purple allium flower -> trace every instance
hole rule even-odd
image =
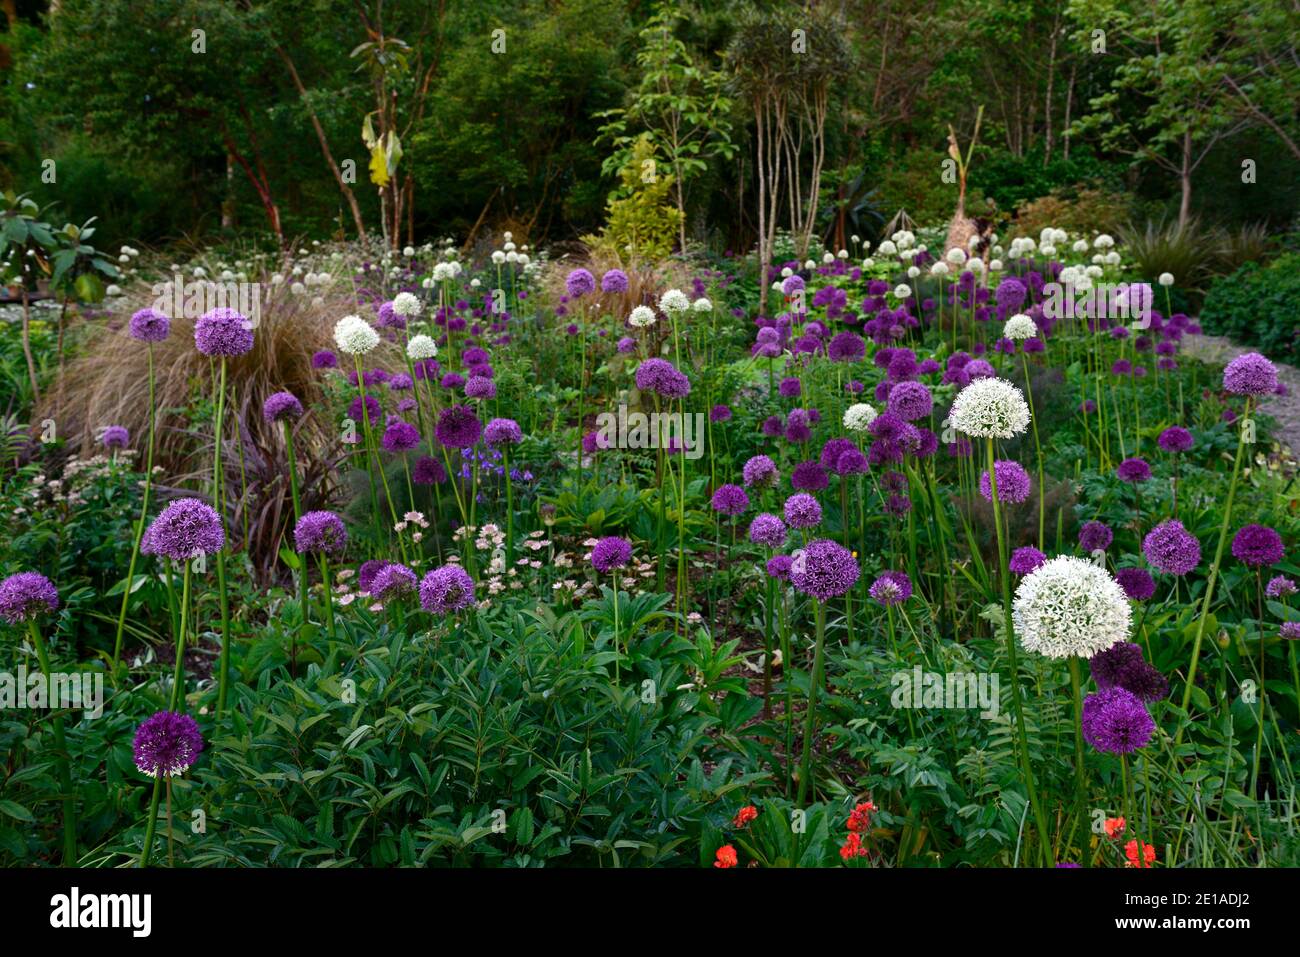
[[[860,361],[865,357],[866,343],[857,335],[848,331],[843,331],[834,336],[828,345],[827,354],[832,361],[841,362],[855,362]]]
[[[568,295],[573,298],[578,298],[596,291],[596,282],[591,272],[584,268],[576,268],[568,273],[565,282]]]
[[[329,350],[321,350],[314,353],[312,359],[313,368],[319,369],[336,368],[338,365],[338,360],[336,354]]]
[[[1140,458],[1126,458],[1117,466],[1116,475],[1122,481],[1135,484],[1147,481],[1152,477],[1150,466],[1146,461]]]
[[[360,420],[364,407],[366,419],[371,426],[378,423],[382,416],[382,410],[379,400],[372,395],[366,394],[364,404],[360,395],[353,398],[348,407],[348,417],[354,420]]]
[[[791,557],[787,555],[776,555],[767,561],[765,567],[766,572],[769,577],[783,581],[789,580],[793,561]]]
[[[1271,579],[1267,584],[1265,590],[1266,596],[1273,599],[1277,599],[1284,598],[1296,593],[1297,589],[1297,584],[1291,579],[1280,575]]]
[[[378,601],[385,602],[416,591],[418,584],[417,576],[410,568],[399,563],[385,563],[382,568],[376,570],[371,580],[368,594]]]
[[[1190,431],[1180,426],[1172,426],[1162,431],[1157,440],[1159,447],[1171,453],[1185,452],[1191,450],[1194,444],[1194,440]]]
[[[1234,536],[1231,547],[1232,553],[1242,563],[1252,567],[1261,567],[1275,564],[1283,559],[1285,551],[1281,537],[1273,528],[1257,524],[1248,524],[1240,529]]]
[[[806,493],[801,492],[790,496],[785,502],[783,508],[784,519],[789,526],[798,529],[810,528],[819,524],[822,520],[822,510],[820,505],[814,497]]]
[[[287,391],[281,391],[268,396],[263,405],[263,418],[269,423],[300,417],[304,410],[299,400],[291,393]]]
[[[731,516],[736,516],[741,514],[749,508],[749,497],[741,487],[733,484],[723,484],[716,489],[711,500],[711,504],[714,511]]]
[[[450,448],[469,448],[478,441],[482,433],[483,426],[471,408],[461,405],[445,408],[440,414],[435,427],[435,434],[441,444]]]
[[[1237,357],[1228,364],[1223,375],[1223,386],[1228,392],[1239,395],[1260,396],[1274,393],[1278,383],[1277,370],[1271,362],[1259,353],[1247,353]]]
[[[883,572],[877,577],[868,590],[871,597],[882,606],[889,606],[899,604],[908,600],[913,592],[913,586],[907,574],[901,571],[888,570]]]
[[[495,398],[496,394],[496,387],[493,379],[475,375],[469,378],[465,385],[464,392],[467,398],[478,400]]]
[[[191,767],[203,749],[203,740],[196,721],[188,715],[169,711],[159,711],[143,721],[137,729],[133,741],[133,757],[138,770],[144,775],[155,778],[180,775]]]
[[[1031,489],[1031,479],[1026,470],[1017,462],[1008,460],[996,460],[994,466],[999,502],[1018,504],[1023,502],[1029,497]],[[987,501],[992,501],[992,485],[988,472],[984,471],[981,475],[979,486],[981,496]]]
[[[742,476],[744,485],[759,488],[774,486],[779,480],[779,475],[776,465],[770,457],[761,454],[752,457],[743,465]]]
[[[1282,624],[1279,629],[1279,637],[1289,640],[1293,640],[1300,639],[1300,622],[1294,621],[1290,621]]]
[[[864,473],[868,470],[869,464],[865,455],[855,447],[851,447],[840,454],[834,466],[834,471],[841,476]]]
[[[833,469],[841,456],[847,451],[856,449],[856,445],[851,440],[840,437],[829,439],[824,445],[819,456],[819,462],[824,469]]]
[[[48,612],[53,614],[59,607],[58,591],[49,579],[37,572],[18,572],[0,582],[0,618],[11,624],[17,624]]]
[[[484,438],[487,445],[494,448],[506,445],[514,445],[522,442],[522,431],[517,422],[508,418],[493,418],[487,425],[484,431]]]
[[[426,485],[441,484],[445,482],[447,478],[446,472],[442,464],[434,458],[429,456],[422,456],[417,458],[412,469],[412,480],[415,484]]]
[[[636,385],[639,390],[652,392],[667,398],[683,398],[690,393],[691,387],[688,377],[679,371],[668,361],[655,357],[644,360],[638,368],[634,376]]]
[[[374,582],[379,572],[390,564],[389,560],[367,560],[358,568],[357,583],[359,589],[363,594],[371,595]]]
[[[1031,546],[1018,547],[1013,551],[1009,561],[1009,569],[1012,573],[1020,575],[1027,575],[1043,564],[1047,560],[1045,554]]]
[[[442,388],[450,390],[455,390],[465,385],[466,381],[465,377],[456,372],[448,372],[440,378],[439,383]]]
[[[245,354],[253,348],[254,340],[251,324],[247,318],[233,309],[222,307],[207,312],[197,320],[194,329],[196,348],[205,355],[231,357]]]
[[[628,275],[620,269],[610,269],[603,274],[600,282],[602,291],[608,293],[623,293],[627,291],[629,284]]]
[[[1144,569],[1131,567],[1118,569],[1115,574],[1116,579],[1123,589],[1130,600],[1139,601],[1145,601],[1152,597],[1155,591],[1155,583],[1149,572]]]
[[[178,561],[187,561],[206,554],[215,554],[224,547],[225,539],[221,518],[209,505],[195,497],[173,500],[151,523],[142,537],[141,552],[160,556]]]
[[[774,549],[782,547],[785,543],[788,533],[785,525],[780,518],[769,513],[759,513],[750,524],[748,535],[751,542],[765,547]]]
[[[766,417],[760,428],[761,432],[765,436],[774,438],[782,434],[783,428],[783,423],[780,416],[776,415]]]
[[[128,328],[130,336],[141,341],[154,342],[163,341],[168,337],[170,329],[170,320],[168,316],[154,308],[145,308],[134,313],[130,319]]]
[[[729,421],[733,414],[731,409],[726,404],[717,404],[711,409],[709,417],[711,423],[719,423]]]
[[[435,569],[427,573],[419,585],[420,604],[426,612],[441,614],[449,614],[471,606],[475,601],[475,585],[468,573],[460,565],[450,564]]]
[[[125,427],[118,425],[112,425],[105,428],[101,436],[101,441],[105,448],[112,449],[118,449],[125,448],[129,443],[129,431]]]
[[[413,388],[414,382],[410,374],[398,372],[392,375],[388,380],[388,386],[391,391],[405,391]]]
[[[782,379],[778,386],[778,393],[781,397],[788,398],[796,398],[800,396],[802,391],[802,387],[801,380],[797,377],[787,377]]]
[[[1113,539],[1113,532],[1108,526],[1099,521],[1087,521],[1080,529],[1078,539],[1081,548],[1086,552],[1091,553],[1099,550],[1104,551],[1109,547]]]
[[[906,515],[912,508],[912,503],[910,497],[900,494],[895,493],[890,495],[884,504],[884,508],[887,513],[894,516],[899,517]]]
[[[616,345],[616,350],[621,354],[629,354],[636,351],[637,345],[637,340],[631,336],[626,336],[619,339]]]
[[[1008,276],[999,283],[995,292],[995,299],[998,305],[1004,307],[1008,313],[1015,313],[1025,301],[1027,296],[1026,286],[1017,278]]]
[[[826,470],[816,461],[809,460],[798,464],[794,468],[791,475],[791,483],[794,489],[804,491],[814,491],[825,489],[829,482]]]
[[[990,363],[982,359],[973,359],[961,369],[967,376],[972,379],[979,377],[996,377],[996,371]]]
[[[1198,566],[1201,555],[1199,541],[1185,529],[1181,522],[1171,519],[1155,527],[1143,540],[1143,552],[1149,564],[1158,571],[1178,576],[1186,574]]]
[[[602,574],[607,573],[616,568],[625,567],[632,559],[632,548],[631,543],[622,537],[614,536],[608,536],[600,539],[593,548],[590,559],[593,567],[597,572]]]
[[[420,437],[418,429],[410,423],[398,419],[391,422],[386,428],[381,439],[382,447],[387,451],[393,453],[405,452],[418,447],[420,443]]]
[[[811,437],[811,420],[806,410],[802,409],[793,409],[787,418],[785,429],[785,436],[788,442],[799,444],[808,441]]]
[[[1147,744],[1155,730],[1155,725],[1146,708],[1138,697],[1121,687],[1113,686],[1088,695],[1083,704],[1081,720],[1083,735],[1090,745],[1100,751],[1118,754],[1129,754]]]
[[[924,384],[914,381],[905,381],[897,384],[890,391],[887,402],[887,409],[906,421],[913,421],[930,415],[933,407],[933,399],[929,389]]]
[[[348,538],[346,529],[340,517],[332,512],[320,510],[305,512],[296,523],[293,534],[296,552],[300,554],[313,553],[340,554],[346,546]]]
[[[1122,688],[1144,702],[1153,702],[1164,698],[1168,693],[1169,688],[1167,679],[1144,659],[1141,647],[1133,642],[1120,641],[1090,658],[1091,674],[1099,690],[1115,687]]]
[[[794,557],[791,569],[791,581],[798,590],[823,602],[841,595],[849,590],[858,579],[860,571],[852,552],[838,543],[827,539],[820,539],[811,542]]]

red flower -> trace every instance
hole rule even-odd
[[[1104,823],[1104,827],[1107,837],[1114,839],[1123,834],[1126,823],[1125,818],[1120,817],[1106,819]]]
[[[850,832],[865,832],[869,829],[871,814],[878,808],[869,800],[858,804],[848,818],[847,827]]]
[[[857,857],[864,857],[868,855],[868,849],[862,845],[860,835],[852,831],[848,833],[846,841],[841,847],[839,851],[841,858],[846,862]]]
[[[713,866],[716,868],[731,868],[736,866],[738,862],[737,851],[730,845],[724,845],[717,850],[716,855],[716,859]]]
[[[1149,868],[1153,866],[1156,854],[1155,849],[1152,845],[1143,843],[1142,848],[1143,863],[1139,863],[1138,856],[1138,840],[1130,840],[1125,847],[1125,853],[1128,860],[1128,867]]]
[[[732,826],[736,828],[742,828],[755,819],[758,815],[757,809],[751,805],[747,805],[739,810],[733,819]]]

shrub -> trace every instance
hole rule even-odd
[[[672,196],[673,178],[662,164],[655,173],[655,149],[648,136],[643,136],[634,144],[628,163],[619,172],[621,187],[613,193],[608,205],[608,219],[605,229],[599,237],[587,237],[586,241],[596,250],[633,261],[660,258],[671,252],[678,232],[681,214],[674,206]]]
[[[1226,335],[1243,342],[1258,346],[1275,359],[1300,359],[1300,327],[1295,319],[1300,312],[1300,253],[1287,253],[1265,267],[1257,262],[1247,263],[1228,276],[1216,281],[1208,292],[1201,313],[1202,324],[1207,332]]]
[[[1125,196],[1092,188],[1076,188],[1053,190],[1050,194],[1020,204],[1016,209],[1015,220],[1009,234],[1037,238],[1044,227],[1051,226],[1073,232],[1112,232],[1117,230],[1127,217],[1129,202]]]

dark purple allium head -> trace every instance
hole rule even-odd
[[[802,387],[801,380],[797,377],[787,377],[782,379],[778,386],[778,393],[781,397],[788,398],[796,398],[800,396],[802,391]]]
[[[774,549],[782,547],[785,543],[788,533],[785,525],[780,518],[769,513],[759,513],[751,523],[748,534],[751,542],[769,548]]]
[[[348,417],[359,422],[363,413],[363,407],[369,424],[374,425],[378,423],[382,416],[382,408],[380,402],[375,396],[367,394],[363,405],[362,397],[358,395],[352,399],[348,407]]]
[[[709,414],[710,422],[715,423],[727,422],[731,419],[733,414],[731,409],[726,404],[719,404],[713,406]]]
[[[1190,431],[1180,426],[1172,426],[1162,431],[1157,440],[1159,447],[1166,451],[1173,453],[1179,453],[1191,450],[1194,444],[1194,440]]]
[[[392,375],[388,380],[388,386],[391,391],[406,391],[413,388],[414,381],[411,375],[399,372]]]
[[[841,455],[847,451],[856,449],[855,443],[847,438],[837,437],[828,440],[823,446],[819,456],[819,462],[824,469],[834,469]]]
[[[864,340],[854,333],[847,331],[843,331],[834,336],[828,345],[827,355],[832,361],[841,362],[859,362],[865,357],[866,347]]]
[[[1226,391],[1238,395],[1261,396],[1273,393],[1278,385],[1277,369],[1269,360],[1259,353],[1246,353],[1232,360],[1225,369],[1223,376],[1223,386]]]
[[[616,568],[625,567],[632,559],[632,548],[631,543],[622,537],[614,536],[608,536],[600,539],[593,548],[590,559],[593,567],[597,572],[602,574],[607,573]]]
[[[828,486],[829,482],[826,470],[816,461],[810,460],[797,464],[794,468],[791,475],[791,484],[796,490],[807,491],[815,491],[824,489]]]
[[[195,498],[185,498],[171,501],[146,529],[141,542],[141,552],[179,561],[187,561],[203,555],[218,553],[224,546],[225,540],[222,522],[216,511],[204,502]]]
[[[929,388],[920,382],[912,381],[905,381],[897,384],[890,391],[887,402],[887,409],[906,421],[913,421],[930,415],[933,407],[933,399]]]
[[[596,291],[596,282],[591,272],[584,268],[576,268],[568,273],[565,281],[567,294],[573,298],[578,298]]]
[[[1280,575],[1270,579],[1265,588],[1265,595],[1272,599],[1278,599],[1285,598],[1297,592],[1297,584],[1291,579]]]
[[[1279,637],[1289,640],[1295,640],[1300,639],[1300,621],[1289,621],[1281,624],[1279,628]]]
[[[359,590],[364,594],[371,595],[374,581],[379,572],[391,563],[386,560],[375,559],[364,562],[358,569],[357,582]]]
[[[170,320],[167,315],[153,308],[145,308],[134,313],[130,319],[128,328],[130,336],[140,341],[153,342],[163,341],[168,337],[170,330]]]
[[[410,423],[397,419],[388,424],[381,438],[382,447],[388,452],[397,453],[409,451],[418,447],[420,443],[420,437],[418,429]]]
[[[691,387],[689,379],[666,360],[655,357],[642,361],[635,374],[635,382],[638,390],[652,392],[666,398],[683,398],[690,393]]]
[[[626,336],[619,339],[616,344],[616,351],[622,354],[629,354],[635,352],[637,345],[637,340],[631,336]]]
[[[129,430],[119,425],[112,425],[105,428],[101,436],[101,441],[105,448],[112,449],[123,449],[129,444]]]
[[[1104,551],[1108,548],[1113,540],[1113,532],[1108,526],[1101,522],[1096,520],[1084,523],[1079,532],[1078,540],[1081,548],[1086,552],[1091,553],[1099,550]]]
[[[907,574],[901,571],[888,570],[881,573],[875,580],[869,588],[869,595],[882,606],[890,606],[903,603],[909,599],[913,592],[913,586]]]
[[[844,594],[856,583],[860,573],[857,561],[849,550],[838,543],[828,539],[820,539],[812,542],[794,555],[791,570],[791,581],[798,590],[821,601],[825,601]]]
[[[299,554],[314,553],[339,554],[345,549],[348,538],[347,531],[340,517],[332,512],[320,510],[305,512],[296,523],[293,535],[296,550]]]
[[[800,443],[808,441],[811,437],[811,419],[806,410],[797,408],[792,410],[787,418],[785,429],[785,437],[787,441],[794,443]]]
[[[268,396],[264,402],[263,409],[264,420],[269,423],[301,417],[304,410],[299,400],[291,393],[287,391],[281,391]]]
[[[776,555],[767,561],[765,567],[767,575],[772,578],[783,581],[789,580],[791,574],[792,558],[787,555]]]
[[[211,356],[233,357],[245,354],[253,348],[254,340],[251,324],[247,318],[233,309],[222,307],[207,312],[198,319],[194,328],[195,343],[199,352]]]
[[[1231,547],[1233,556],[1243,563],[1251,567],[1261,567],[1275,564],[1284,558],[1285,550],[1282,539],[1276,530],[1270,527],[1257,524],[1248,524],[1240,529],[1234,536]]]
[[[1014,549],[1009,561],[1009,569],[1012,573],[1020,575],[1027,575],[1036,569],[1047,560],[1045,554],[1033,546],[1025,546]]]
[[[834,471],[841,476],[864,473],[868,471],[869,464],[866,456],[855,446],[842,452],[837,459],[834,466]]]
[[[1155,583],[1150,573],[1144,569],[1131,567],[1118,569],[1115,574],[1116,579],[1123,589],[1130,600],[1139,601],[1145,601],[1152,597],[1155,591]]]
[[[482,433],[483,426],[471,408],[461,405],[447,407],[440,414],[435,427],[435,434],[441,444],[450,448],[469,448],[478,441]]]
[[[602,275],[600,284],[603,292],[619,294],[627,291],[629,284],[628,275],[620,269],[612,269],[607,271]]]
[[[773,487],[779,480],[779,475],[776,465],[770,457],[761,454],[752,457],[743,465],[742,476],[744,485],[758,488]]]
[[[1123,688],[1142,701],[1150,703],[1165,698],[1169,689],[1168,682],[1162,674],[1145,660],[1140,646],[1132,642],[1120,641],[1090,659],[1090,670],[1099,690],[1115,687]]]
[[[814,497],[806,493],[801,492],[790,496],[785,502],[783,508],[784,519],[789,526],[798,529],[810,528],[819,524],[822,520],[822,508]]]
[[[1127,458],[1120,463],[1116,470],[1117,477],[1122,481],[1129,483],[1136,484],[1148,481],[1153,476],[1149,464],[1141,458]]]
[[[0,618],[10,624],[15,624],[32,619],[42,614],[56,612],[59,606],[58,591],[49,579],[37,572],[18,572],[0,582]]]
[[[721,514],[736,516],[744,513],[749,507],[749,499],[743,488],[734,484],[725,484],[718,487],[712,496],[711,503],[713,510]]]
[[[475,585],[468,573],[460,565],[448,564],[435,569],[427,573],[419,584],[419,594],[421,607],[427,612],[446,615],[471,606],[475,601]]]
[[[196,721],[188,715],[169,711],[160,711],[143,721],[137,729],[133,742],[133,757],[138,770],[144,775],[155,778],[171,777],[182,774],[191,767],[203,749],[203,740]]]
[[[415,484],[426,485],[441,484],[445,482],[447,478],[446,472],[442,464],[436,459],[430,456],[421,456],[416,460],[412,469],[412,479]]]
[[[475,375],[469,378],[465,385],[464,393],[467,398],[474,400],[479,400],[495,398],[497,390],[493,379]]]
[[[1155,731],[1155,724],[1141,700],[1129,691],[1117,686],[1112,686],[1089,695],[1084,700],[1081,719],[1083,735],[1090,745],[1099,751],[1118,754],[1129,754],[1146,745]]]
[[[450,390],[455,390],[465,385],[466,381],[465,377],[455,372],[449,372],[442,376],[439,381],[440,387]]]
[[[485,443],[494,449],[504,445],[516,445],[522,441],[522,430],[515,420],[507,418],[493,418],[487,425],[484,431]]]
[[[1018,278],[1008,276],[1000,281],[995,292],[995,299],[998,305],[1004,307],[1008,313],[1015,313],[1025,301],[1027,297],[1027,288]]]
[[[1018,462],[1007,460],[996,460],[994,467],[999,502],[1016,504],[1024,502],[1030,496],[1031,480],[1027,471]],[[992,485],[989,474],[986,470],[981,475],[979,486],[981,496],[987,501],[992,501]]]
[[[329,350],[321,350],[314,353],[312,359],[313,368],[322,369],[336,368],[338,364],[337,354]]]
[[[398,598],[416,591],[418,584],[417,576],[410,568],[399,563],[386,563],[376,571],[371,580],[368,594],[378,601],[384,602]]]
[[[1143,539],[1143,551],[1148,563],[1159,572],[1180,576],[1192,571],[1199,564],[1201,553],[1199,542],[1179,521],[1171,519],[1159,524]]]
[[[771,415],[764,419],[761,425],[760,429],[763,435],[769,437],[776,437],[782,434],[784,427],[780,415]]]

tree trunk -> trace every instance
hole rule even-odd
[[[1178,222],[1179,230],[1185,228],[1190,218],[1192,186],[1191,153],[1191,132],[1185,132],[1183,142],[1182,164],[1180,173],[1181,189],[1181,195]]]

